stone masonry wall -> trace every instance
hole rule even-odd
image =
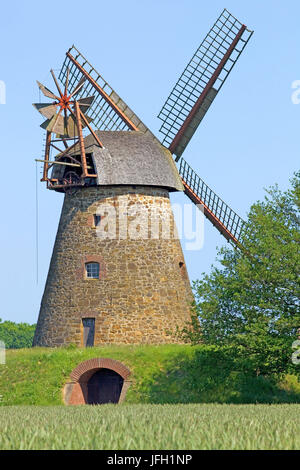
[[[170,333],[177,326],[182,327],[190,318],[190,304],[193,299],[180,242],[174,235],[174,220],[167,190],[161,188],[128,186],[112,187],[98,187],[79,188],[75,193],[66,193],[44,293],[42,301],[33,345],[48,346],[57,346],[73,343],[83,346],[82,318],[95,318],[95,346],[107,343],[170,343],[179,341]],[[86,262],[97,262],[100,266],[100,279],[86,279]],[[94,228],[94,215],[97,213],[101,215],[101,221],[98,228]],[[125,215],[129,211],[129,218]]]

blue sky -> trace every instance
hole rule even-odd
[[[235,0],[204,2],[197,0],[159,0],[63,1],[52,0],[51,5],[37,1],[11,1],[1,5],[1,56],[0,79],[6,83],[6,104],[0,104],[0,151],[2,168],[1,189],[1,300],[0,317],[6,320],[36,322],[57,228],[63,196],[47,190],[42,184],[38,183],[39,219],[39,275],[37,284],[36,267],[36,173],[34,158],[42,158],[43,131],[40,127],[41,117],[30,104],[40,100],[35,80],[51,85],[49,68],[59,69],[67,49],[74,43],[77,47],[154,133],[158,134],[160,123],[156,116],[181,72],[209,29],[224,7],[255,32],[249,43],[184,154],[185,158],[197,172],[232,208],[245,218],[252,203],[264,197],[264,188],[277,182],[283,190],[287,188],[289,179],[299,166],[299,140],[300,106],[292,103],[292,83],[300,78],[300,3],[296,1],[254,0],[242,2]],[[227,243],[210,223],[206,221],[204,249],[196,252],[184,252],[190,279],[196,279],[204,272],[209,272],[219,247]],[[183,194],[172,195],[172,202],[187,202]]]

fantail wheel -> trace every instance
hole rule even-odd
[[[94,100],[94,96],[83,97],[76,100],[76,95],[81,91],[85,81],[85,77],[81,78],[71,92],[68,92],[69,80],[69,70],[67,71],[63,92],[52,69],[51,74],[55,83],[58,92],[58,96],[38,81],[37,83],[44,96],[53,100],[51,103],[36,103],[32,105],[47,119],[40,126],[47,131],[43,176],[42,181],[46,181],[52,189],[55,185],[56,189],[60,184],[48,177],[48,171],[54,164],[60,164],[59,160],[63,160],[67,165],[76,167],[81,166],[82,170],[81,175],[82,180],[87,177],[94,177],[98,176],[88,172],[82,130],[87,126],[101,148],[102,144],[94,132],[90,125],[92,119],[86,114]],[[51,147],[59,152],[54,161],[50,162],[50,151]],[[72,154],[77,147],[79,147],[81,156],[80,161],[73,158]],[[73,144],[68,146],[69,141],[74,140]],[[64,145],[63,149],[59,148],[60,143]],[[52,138],[52,134],[55,134],[55,139]],[[80,179],[79,175],[77,174],[78,179]]]
[[[83,77],[78,83],[70,94],[68,92],[69,74],[67,73],[64,91],[62,91],[52,69],[51,72],[52,76],[58,90],[59,96],[56,95],[37,80],[37,83],[42,93],[47,97],[55,101],[51,103],[36,103],[32,105],[47,119],[41,125],[42,128],[50,132],[57,134],[57,137],[73,138],[79,135],[77,123],[78,118],[76,108],[76,102],[85,118],[81,124],[82,129],[93,120],[85,115],[94,99],[94,96],[92,96],[81,98],[76,101],[75,97],[79,92],[84,84],[85,78]]]

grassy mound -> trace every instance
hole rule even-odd
[[[5,366],[0,364],[0,405],[62,405],[62,389],[72,370],[81,362],[94,357],[108,357],[121,361],[132,371],[132,384],[127,393],[125,404],[151,403],[156,404],[196,403],[300,403],[300,385],[295,377],[289,376],[281,383],[261,377],[254,377],[238,370],[229,357],[221,351],[209,346],[171,345],[143,345],[137,346],[108,346],[83,349],[72,347],[54,349],[50,348],[39,348],[12,350],[7,350]]]

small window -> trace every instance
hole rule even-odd
[[[94,214],[94,227],[98,227],[100,225],[101,219],[101,215]]]
[[[93,262],[89,263],[86,263],[86,277],[90,279],[99,279],[100,270],[99,263]]]

